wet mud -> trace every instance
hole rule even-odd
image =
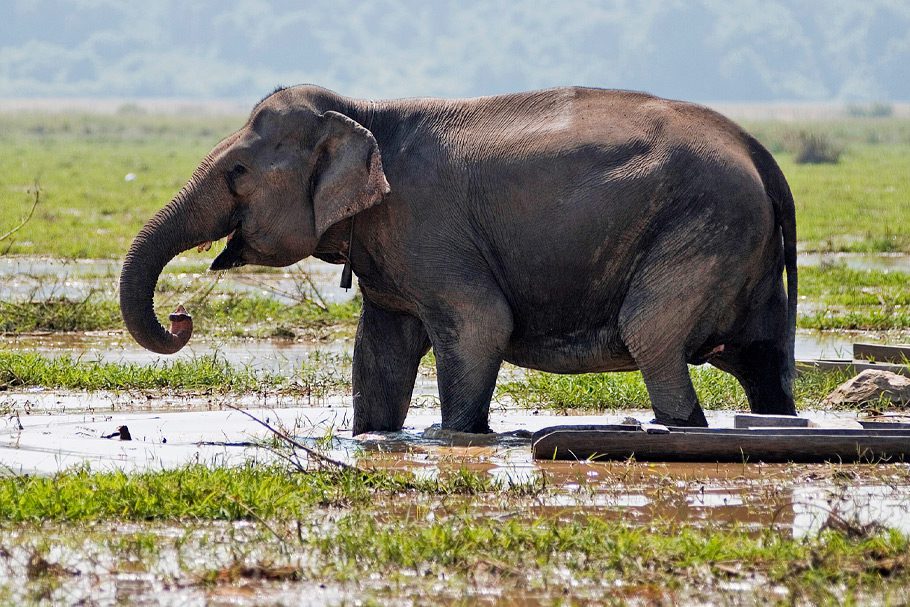
[[[440,431],[438,407],[413,405],[402,432],[351,436],[352,410],[349,397],[331,397],[304,407],[297,396],[154,396],[124,393],[88,394],[44,391],[10,394],[0,398],[0,459],[7,473],[51,474],[68,468],[88,465],[96,471],[115,470],[135,471],[176,467],[188,464],[235,465],[248,461],[273,462],[277,457],[264,445],[271,433],[234,407],[239,407],[336,460],[364,468],[411,472],[423,478],[433,478],[465,469],[501,480],[505,486],[540,482],[547,487],[535,507],[540,513],[570,511],[645,522],[656,519],[698,523],[737,523],[760,529],[773,525],[790,529],[795,537],[814,533],[834,519],[862,525],[876,524],[910,532],[910,467],[906,464],[860,465],[660,464],[631,462],[536,462],[531,456],[530,433],[544,427],[562,424],[618,423],[627,417],[649,420],[651,411],[631,410],[602,415],[557,416],[504,408],[491,412],[491,427],[497,434],[477,435]],[[708,412],[709,422],[716,427],[732,426],[732,412]],[[830,421],[851,416],[821,411],[805,413],[812,419]],[[119,440],[117,429],[127,425],[132,441]]]

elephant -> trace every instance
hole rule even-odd
[[[631,91],[570,87],[466,99],[359,100],[311,84],[278,88],[255,105],[245,125],[213,147],[174,199],[144,224],[125,257],[120,282],[120,306],[127,329],[142,346],[158,353],[174,353],[188,343],[193,319],[180,307],[166,330],[155,316],[152,294],[163,267],[180,252],[228,237],[226,246],[210,265],[214,271],[246,265],[287,266],[310,256],[349,268],[358,277],[363,303],[353,350],[353,433],[400,430],[405,422],[420,360],[432,348],[436,358],[442,429],[475,433],[489,433],[489,407],[502,361],[521,367],[562,374],[641,370],[657,423],[672,426],[707,426],[687,365],[709,363],[737,378],[754,413],[796,415],[792,389],[797,296],[795,204],[788,183],[769,151],[736,124],[706,107]]]

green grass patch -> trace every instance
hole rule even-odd
[[[286,383],[286,378],[255,372],[251,367],[234,367],[216,355],[202,356],[189,361],[178,360],[147,365],[135,363],[110,363],[81,359],[66,355],[54,358],[28,352],[0,351],[0,387],[8,389],[29,386],[41,386],[67,389],[98,390],[160,389],[209,390],[220,392],[254,392],[273,385],[282,385]]]
[[[259,371],[247,366],[232,365],[216,354],[197,357],[190,360],[176,360],[151,364],[102,362],[77,358],[67,355],[53,358],[30,352],[0,351],[0,390],[34,386],[79,390],[152,390],[163,389],[201,391],[215,393],[283,392],[321,398],[330,394],[350,392],[349,358],[345,355],[332,355],[315,353],[301,365],[284,373]]]
[[[635,408],[650,409],[651,403],[640,372],[626,372],[564,375],[529,370],[525,379],[498,384],[497,395],[510,398],[520,406],[527,408],[544,407],[564,413],[568,411],[584,411],[599,412]],[[690,374],[702,408],[720,410],[728,409],[743,410],[748,409],[748,401],[738,381],[730,375],[706,365],[698,367],[690,367]],[[837,386],[848,378],[848,374],[836,372],[807,371],[798,377],[793,387],[797,408],[817,407],[823,398]]]
[[[223,337],[294,337],[298,334],[309,337],[327,337],[353,333],[359,318],[362,301],[359,297],[343,303],[328,303],[324,309],[309,301],[287,304],[266,296],[236,293],[219,296],[194,297],[184,292],[159,295],[158,312],[171,311],[179,303],[185,303],[194,317],[194,333],[203,335]],[[118,302],[108,293],[94,292],[87,297],[79,299],[57,297],[44,300],[0,301],[0,332],[21,333],[40,331],[83,331],[120,330],[124,328]],[[159,319],[167,326],[166,314]]]
[[[123,325],[118,303],[111,299],[93,294],[88,297],[81,299],[58,297],[42,300],[18,301],[0,301],[0,333],[23,333],[39,331],[87,331],[121,329]]]
[[[232,521],[258,519],[297,519],[303,517],[306,510],[316,507],[349,507],[369,504],[378,496],[393,497],[406,493],[440,496],[497,493],[520,496],[541,491],[540,485],[529,483],[512,483],[462,469],[433,479],[420,479],[409,473],[391,473],[383,471],[329,470],[295,473],[282,466],[263,466],[251,464],[235,468],[214,468],[198,465],[173,470],[128,474],[121,472],[94,473],[86,469],[66,471],[52,476],[0,476],[0,521],[65,521],[70,523],[102,520],[135,521],[199,519]]]
[[[800,314],[799,327],[812,329],[837,329],[886,330],[910,328],[910,274],[898,271],[870,270],[851,269],[843,265],[800,268],[800,296],[810,302],[813,309]]]
[[[798,239],[807,251],[894,252],[910,252],[910,170],[910,144],[897,145],[857,145],[848,148],[837,164],[796,164],[792,156],[788,154],[776,156],[790,184],[796,202]]]
[[[75,258],[121,258],[141,226],[156,210],[164,206],[187,180],[202,157],[223,137],[242,125],[244,118],[143,115],[119,116],[10,113],[0,115],[0,157],[7,159],[0,177],[0,233],[8,221],[11,228],[31,205],[32,197],[27,191],[37,179],[42,189],[41,201],[32,220],[15,237],[10,253],[43,254]],[[136,177],[131,180],[125,179],[129,173]]]
[[[226,296],[206,301],[198,308],[192,302],[188,304],[205,332],[207,326],[211,334],[244,337],[292,337],[300,333],[310,336],[324,337],[328,335],[351,334],[359,321],[362,301],[359,297],[343,303],[328,303],[324,309],[311,302],[285,304],[268,297],[239,294],[230,294]]]
[[[366,569],[392,576],[437,575],[447,572],[470,571],[481,565],[524,578],[531,571],[543,571],[546,579],[561,571],[575,581],[668,583],[675,589],[740,565],[744,576],[762,575],[772,582],[821,592],[833,600],[832,585],[849,581],[853,587],[881,585],[883,569],[907,580],[908,537],[898,532],[882,532],[871,537],[850,539],[833,531],[803,540],[793,539],[776,532],[755,533],[735,528],[729,530],[703,529],[655,523],[650,527],[636,526],[587,515],[568,520],[562,517],[543,517],[497,521],[468,514],[441,522],[414,521],[410,524],[384,524],[367,515],[354,514],[339,521],[337,532],[318,539],[315,543],[336,574],[353,581]]]

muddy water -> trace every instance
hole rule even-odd
[[[275,455],[256,444],[270,435],[264,427],[230,406],[242,407],[261,420],[280,427],[329,457],[365,468],[411,471],[429,479],[465,468],[510,483],[542,483],[547,487],[535,500],[534,509],[540,513],[587,514],[645,522],[656,518],[699,523],[740,523],[760,529],[772,524],[790,529],[797,536],[813,533],[835,520],[858,525],[879,524],[910,532],[910,469],[905,465],[867,466],[724,464],[650,464],[627,462],[541,462],[532,460],[528,432],[559,424],[619,423],[626,415],[649,420],[650,411],[626,411],[612,414],[568,417],[501,409],[491,412],[491,426],[499,435],[451,435],[434,429],[441,416],[437,407],[413,405],[403,432],[350,436],[350,397],[337,397],[305,405],[292,397],[246,397],[221,400],[211,397],[161,396],[32,392],[11,394],[0,399],[0,462],[11,472],[49,474],[68,467],[88,465],[95,470],[141,470],[167,468],[198,462],[232,466],[246,461],[273,462]],[[731,426],[731,413],[709,412],[711,426]],[[128,425],[132,441],[105,437]],[[839,417],[830,413],[808,413],[815,419]],[[509,515],[491,504],[491,515]]]
[[[273,424],[279,423],[303,441],[326,449],[329,456],[364,467],[407,470],[430,478],[465,467],[509,482],[545,482],[547,487],[533,507],[540,512],[589,513],[644,522],[658,518],[704,523],[737,522],[759,528],[780,524],[799,537],[839,520],[859,525],[878,524],[910,531],[910,473],[907,466],[796,466],[533,462],[528,439],[514,436],[452,437],[426,431],[440,419],[434,378],[424,375],[420,380],[404,432],[355,438],[350,436],[350,397],[316,400],[286,396],[248,396],[226,400],[209,396],[114,393],[81,394],[38,389],[0,395],[0,464],[13,472],[49,473],[86,464],[97,470],[140,470],[179,466],[192,462],[231,465],[248,460],[271,461],[274,455],[254,444],[269,435],[263,427],[226,405],[241,406]],[[74,262],[28,258],[0,258],[0,298],[84,295],[96,288],[115,289],[118,263],[102,261]],[[318,352],[345,355],[352,350],[350,339],[324,344],[283,341],[196,341],[170,360],[216,353],[231,363],[269,370],[294,369]],[[2,336],[0,348],[36,351],[49,355],[70,354],[88,359],[153,364],[165,359],[139,348],[124,334]],[[650,420],[650,411],[627,411],[601,416],[558,417],[500,408],[491,413],[491,425],[495,431],[533,430],[563,423],[616,423],[628,415]],[[292,303],[302,290],[298,269],[276,273],[223,275],[217,289],[260,293]],[[797,339],[798,358],[848,358],[854,341],[881,341],[877,335],[800,332]],[[352,296],[337,288],[338,267],[312,262],[302,266],[327,302]],[[833,262],[900,269],[910,269],[906,258],[879,256],[874,260],[837,257]],[[122,425],[129,426],[133,441],[104,438]],[[712,425],[730,425],[730,414],[709,413]],[[211,281],[210,275],[176,275],[177,280]],[[832,263],[830,259],[807,257],[805,263]],[[510,515],[491,506],[491,515]],[[199,258],[188,258],[177,263],[197,263]],[[324,445],[319,439],[335,436]]]

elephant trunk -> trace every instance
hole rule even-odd
[[[184,347],[192,333],[192,319],[181,306],[170,316],[171,326],[169,331],[161,325],[154,312],[153,297],[157,281],[165,265],[178,254],[208,241],[217,240],[227,235],[230,229],[231,211],[218,204],[217,187],[205,182],[210,180],[198,172],[168,206],[159,211],[142,229],[132,243],[123,264],[120,280],[120,307],[127,329],[140,345],[159,354],[172,354]]]

